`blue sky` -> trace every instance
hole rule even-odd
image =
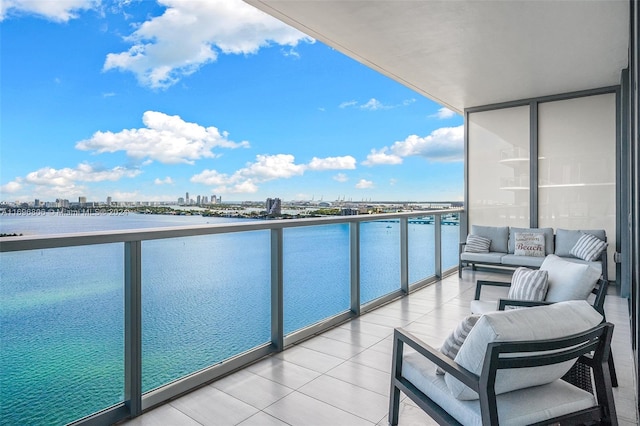
[[[270,196],[290,200],[322,199],[443,201],[463,199],[463,144],[462,117],[238,0],[180,1],[0,0],[0,144],[0,202],[52,201],[62,197],[76,202],[81,195],[89,201],[105,201],[107,196],[119,201],[171,201],[185,195],[220,195],[224,201],[263,200]]]

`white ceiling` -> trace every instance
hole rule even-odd
[[[469,107],[608,86],[619,84],[620,71],[627,66],[629,3],[625,0],[593,1],[584,0],[566,1],[524,0],[520,1],[382,0],[244,0],[249,3],[330,46],[432,99],[459,112]]]

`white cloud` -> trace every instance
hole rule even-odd
[[[347,175],[343,173],[339,173],[333,177],[334,180],[340,182],[347,182],[349,179]]]
[[[361,109],[372,110],[388,109],[389,107],[384,105],[379,101],[374,98],[371,98],[368,102],[360,106]]]
[[[351,156],[343,156],[341,157],[329,157],[321,159],[321,158],[314,157],[308,165],[309,169],[318,171],[327,170],[356,169],[356,159]]]
[[[211,186],[215,186],[214,191],[220,193],[255,193],[258,189],[257,184],[276,179],[284,179],[303,174],[306,168],[305,165],[296,165],[294,155],[284,154],[277,154],[275,155],[257,155],[255,162],[249,163],[243,168],[230,175],[219,172],[215,170],[206,170],[196,175],[192,176],[191,181],[195,183],[200,183]]]
[[[0,186],[0,193],[15,193],[19,191],[23,188],[22,179],[23,178],[17,178],[17,179],[8,183],[4,185]]]
[[[207,185],[213,186],[215,185],[219,186],[227,184],[230,180],[230,176],[226,174],[220,173],[215,170],[205,170],[200,173],[191,177],[191,182],[197,183],[201,183]]]
[[[403,160],[400,156],[393,154],[388,154],[389,148],[384,146],[381,150],[372,149],[366,160],[361,163],[366,166],[385,165],[393,165],[402,164]]]
[[[389,165],[402,164],[403,158],[411,156],[421,156],[431,161],[444,162],[455,162],[463,160],[464,142],[464,126],[457,127],[447,127],[436,129],[429,135],[425,137],[420,137],[416,135],[410,135],[403,141],[397,141],[390,147],[384,147],[380,149],[372,149],[366,160],[362,162],[363,165],[372,166],[385,164]]]
[[[342,102],[339,106],[339,108],[345,108],[355,106],[359,103],[358,102],[354,100],[350,101],[348,101]]]
[[[235,173],[244,178],[248,178],[257,179],[262,182],[275,179],[290,178],[290,177],[303,174],[305,169],[305,165],[295,165],[295,156],[288,154],[278,154],[274,155],[257,155],[255,163],[248,163],[246,167]]]
[[[421,156],[432,161],[446,162],[463,161],[464,139],[464,129],[462,125],[457,127],[447,127],[434,130],[431,134],[425,137],[420,137],[416,135],[410,135],[403,141],[396,142],[392,145],[391,150],[394,154],[401,157],[414,156]]]
[[[67,168],[57,169],[50,167],[45,167],[29,173],[24,177],[19,177],[1,187],[2,192],[12,193],[20,190],[29,184],[36,188],[31,192],[36,193],[40,196],[51,196],[55,198],[62,197],[71,197],[79,195],[87,190],[81,183],[91,183],[107,181],[117,181],[123,178],[133,178],[142,172],[138,169],[131,169],[123,167],[117,167],[110,169],[98,168],[86,163],[82,163],[73,168]]]
[[[167,176],[165,179],[161,179],[157,178],[153,181],[157,185],[169,184],[173,184],[174,183],[172,178]]]
[[[437,113],[430,116],[431,117],[435,117],[439,119],[448,119],[453,117],[457,114],[455,112],[445,107],[443,107],[439,109]]]
[[[374,183],[371,181],[364,179],[360,179],[358,183],[355,186],[355,188],[360,189],[367,189],[374,188]]]
[[[122,167],[116,167],[112,169],[96,169],[92,166],[83,162],[75,168],[71,168],[55,169],[50,167],[46,167],[30,173],[24,179],[24,183],[38,185],[64,187],[73,185],[77,182],[88,182],[117,181],[124,177],[135,177],[142,172],[137,169],[129,169]]]
[[[258,184],[277,179],[286,179],[303,175],[306,170],[321,171],[341,169],[354,169],[356,161],[352,156],[319,158],[315,157],[307,164],[296,164],[294,155],[287,154],[277,154],[275,155],[257,155],[255,161],[236,171],[232,174],[221,173],[215,170],[205,170],[191,177],[191,182],[214,186],[214,191],[221,193],[253,193],[258,191]]]
[[[79,12],[96,8],[100,5],[100,0],[0,0],[0,21],[4,20],[7,16],[26,14],[33,14],[55,22],[67,22],[72,19],[77,18]]]
[[[275,44],[294,47],[301,41],[314,42],[311,38],[247,4],[240,0],[210,0],[203,2],[176,0],[158,0],[166,9],[162,16],[154,17],[141,24],[125,41],[133,44],[127,52],[107,54],[103,70],[116,69],[133,72],[141,84],[153,88],[165,88],[174,84],[182,78],[195,72],[204,64],[216,61],[219,53],[228,54],[255,54],[260,48]],[[290,50],[286,55],[293,55]]]
[[[355,108],[372,111],[392,109],[400,107],[405,107],[410,105],[414,103],[416,99],[407,99],[396,105],[386,104],[374,98],[370,98],[367,102],[363,104],[359,104],[359,102],[354,100],[342,102],[339,106],[339,108]]]
[[[228,148],[249,147],[249,143],[245,141],[238,143],[229,140],[226,132],[220,133],[216,127],[204,127],[195,123],[186,122],[178,116],[170,116],[160,112],[146,111],[143,115],[143,122],[147,128],[131,129],[126,129],[116,133],[97,131],[90,139],[81,141],[76,144],[77,149],[94,151],[98,153],[125,151],[131,158],[156,160],[166,164],[176,164],[180,163],[193,164],[195,160],[203,158],[214,158],[218,156],[211,151],[215,147]]]

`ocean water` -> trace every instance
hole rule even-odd
[[[124,397],[124,339],[123,243],[0,254],[0,425],[54,425],[67,423],[123,401]],[[143,388],[146,392],[267,342],[270,338],[270,231],[253,231],[244,233],[146,241],[142,245],[142,278]],[[284,229],[284,329],[289,333],[349,309],[349,227],[345,224]],[[238,219],[205,218],[198,216],[165,216],[131,214],[124,216],[3,216],[0,220],[0,232],[30,235],[230,222]],[[366,222],[361,225],[361,302],[373,300],[400,287],[399,226],[398,222]],[[409,248],[410,282],[433,275],[433,225],[409,224]],[[443,268],[456,266],[459,234],[457,226],[443,226]]]

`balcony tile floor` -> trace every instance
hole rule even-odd
[[[437,347],[468,312],[469,301],[473,298],[476,279],[508,280],[508,275],[464,270],[462,279],[452,276],[337,327],[251,365],[246,368],[148,412],[124,424],[131,425],[216,425],[266,426],[273,425],[350,425],[358,426],[387,425],[387,417],[393,328],[401,326],[408,329],[427,342]],[[627,300],[610,293],[607,297],[605,308],[607,319],[616,325],[612,346],[620,386],[614,392],[620,425],[638,425],[632,355],[630,344]],[[430,425],[436,423],[406,397],[401,404],[400,425]]]

